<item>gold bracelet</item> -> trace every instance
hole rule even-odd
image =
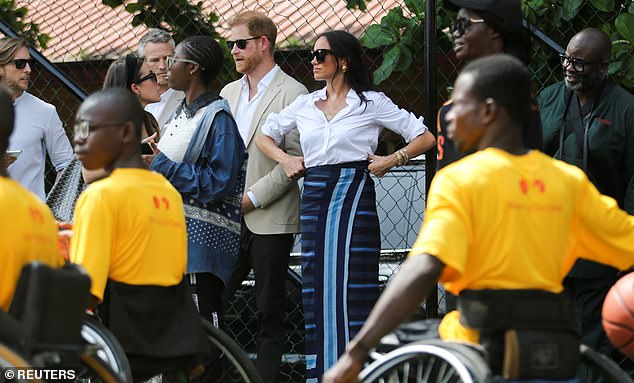
[[[403,163],[404,159],[403,154],[399,151],[394,152],[394,154],[396,158],[396,166],[401,166],[404,162]]]

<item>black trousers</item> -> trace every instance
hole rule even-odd
[[[284,321],[285,317],[285,287],[290,253],[293,243],[293,234],[283,234],[261,235],[251,232],[242,219],[240,249],[237,267],[223,295],[223,301],[229,301],[235,292],[252,269],[254,270],[258,329],[256,341],[257,345],[257,356],[256,367],[262,378],[264,383],[274,383],[278,381],[278,374],[284,349],[285,339]]]

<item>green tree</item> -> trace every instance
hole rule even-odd
[[[24,6],[18,6],[14,0],[0,0],[0,20],[7,23],[8,25],[22,37],[28,40],[32,44],[45,49],[50,39],[49,34],[41,33],[38,24],[31,22],[25,20],[29,10]]]

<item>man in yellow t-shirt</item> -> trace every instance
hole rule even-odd
[[[424,224],[409,257],[396,277],[390,282],[361,331],[335,366],[324,377],[324,382],[354,382],[370,348],[415,310],[439,280],[453,293],[500,291],[507,292],[520,291],[561,293],[563,279],[577,257],[583,257],[624,269],[634,264],[634,218],[621,211],[613,199],[601,195],[579,169],[525,148],[522,143],[522,120],[530,106],[530,81],[527,69],[517,59],[501,54],[476,60],[466,66],[456,81],[453,107],[447,115],[450,135],[461,150],[478,150],[478,152],[444,168],[435,177],[429,192]],[[473,318],[463,318],[456,312],[446,315],[439,329],[441,339],[479,342],[479,332],[463,324]],[[574,319],[569,322],[574,330]]]
[[[186,270],[187,244],[185,220],[181,196],[162,175],[148,170],[140,155],[140,136],[144,115],[143,109],[132,93],[124,89],[111,88],[93,94],[83,102],[77,113],[75,124],[75,153],[86,169],[106,169],[110,176],[94,183],[80,195],[75,208],[75,220],[70,259],[85,268],[92,280],[91,292],[97,302],[99,315],[120,341],[130,361],[135,382],[162,373],[167,373],[186,368],[185,364],[192,356],[205,350],[204,334],[187,285],[183,278]]]
[[[48,208],[37,196],[9,178],[6,169],[6,162],[0,165],[0,210],[4,219],[0,220],[0,310],[8,311],[12,301],[17,281],[23,266],[32,261],[39,261],[57,267],[63,265],[63,259],[59,253],[57,245],[57,228],[52,214]],[[4,88],[0,87],[0,143],[0,154],[4,155],[8,147],[9,138],[13,130],[14,112],[11,98]]]

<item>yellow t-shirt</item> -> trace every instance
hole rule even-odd
[[[600,195],[580,169],[553,159],[535,150],[519,157],[497,149],[490,148],[474,154],[443,169],[435,177],[430,188],[423,226],[410,255],[426,253],[438,257],[446,266],[440,280],[451,293],[458,294],[464,289],[540,289],[557,293],[563,290],[562,281],[577,258],[581,257],[624,269],[634,264],[634,219],[621,210],[613,199]],[[456,329],[447,322],[441,326],[441,337],[467,340],[463,329]],[[457,323],[457,315],[447,316],[446,321]]]
[[[91,293],[102,301],[107,279],[133,285],[171,286],[178,284],[182,279],[186,270],[187,254],[187,237],[182,199],[180,195],[162,175],[143,169],[116,169],[109,177],[93,183],[80,195],[75,207],[75,218],[74,231],[71,243],[71,261],[80,264],[86,269],[92,280]]]
[[[0,224],[0,308],[6,311],[10,307],[15,290],[16,284],[23,266],[32,261],[39,261],[55,267],[63,266],[63,259],[59,253],[57,242],[57,227],[53,216],[49,209],[37,196],[9,178],[0,177],[0,210],[2,217]]]

